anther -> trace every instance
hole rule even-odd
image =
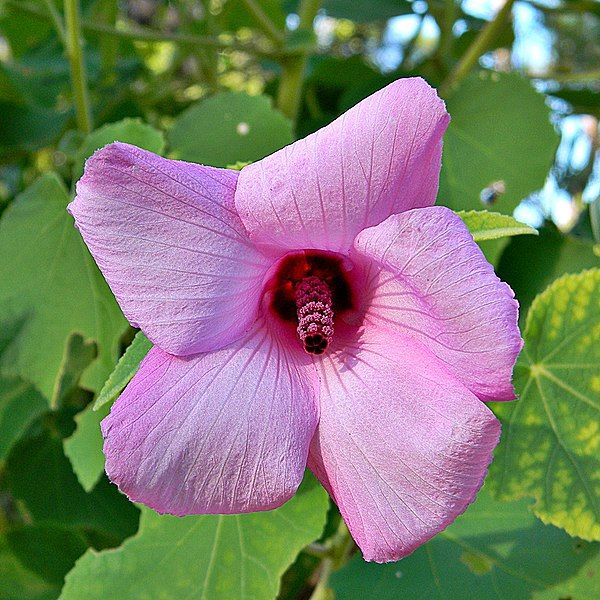
[[[309,276],[301,280],[296,287],[295,295],[298,321],[297,332],[299,337],[302,342],[307,353],[319,355],[324,353],[332,339],[334,333],[333,324],[332,296],[328,285],[317,276]]]

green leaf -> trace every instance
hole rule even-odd
[[[34,151],[55,142],[65,127],[69,116],[67,112],[60,112],[50,109],[0,100],[0,113],[2,117],[0,121],[0,155],[4,152],[25,151]]]
[[[496,405],[495,409],[503,423],[503,438],[492,466],[492,486],[498,498],[507,500],[523,497],[535,497],[532,511],[545,522],[564,528],[569,534],[589,540],[600,540],[600,427],[598,417],[600,406],[600,270],[595,269],[575,275],[567,275],[559,279],[535,299],[528,313],[524,335],[525,347],[515,371],[515,383],[520,399],[515,403]]]
[[[518,221],[512,217],[498,213],[485,211],[459,211],[458,214],[465,224],[476,242],[490,240],[524,234],[532,234],[537,235],[537,231],[533,228]]]
[[[173,158],[221,167],[241,161],[256,161],[292,142],[292,127],[290,121],[272,107],[270,98],[263,96],[250,96],[243,93],[223,92],[193,104],[176,119],[173,127],[167,134]]]
[[[153,344],[139,331],[133,341],[119,361],[100,392],[95,403],[90,405],[75,417],[77,428],[71,437],[64,441],[65,453],[69,458],[81,484],[86,491],[90,491],[96,484],[104,471],[103,439],[100,428],[100,422],[109,413],[112,403],[122,391],[137,371],[140,363]]]
[[[446,103],[452,119],[445,136],[439,197],[442,203],[455,210],[470,210],[485,207],[479,194],[488,187],[491,197],[495,197],[494,210],[510,215],[520,201],[532,192],[542,187],[553,160],[558,138],[549,120],[550,113],[543,96],[534,90],[529,81],[516,74],[507,74],[482,72],[466,79]],[[496,194],[489,189],[496,183]]]
[[[38,433],[22,440],[14,446],[6,462],[4,475],[8,489],[24,510],[33,524],[61,527],[79,531],[98,548],[116,546],[136,531],[138,511],[105,477],[100,481],[91,493],[86,493],[80,485],[64,453],[60,436],[51,427],[45,427]]]
[[[159,515],[148,509],[143,509],[139,533],[118,549],[101,553],[87,552],[67,577],[61,598],[67,600],[118,598],[209,598],[213,600],[239,598],[270,599],[276,597],[282,575],[302,548],[320,536],[325,521],[328,504],[327,495],[312,476],[308,475],[295,497],[280,508],[273,511],[236,515],[213,515],[178,517]]]
[[[600,257],[594,254],[593,244],[560,233],[553,225],[548,224],[539,230],[539,236],[519,236],[511,239],[499,262],[497,271],[500,278],[508,283],[515,292],[520,304],[522,321],[535,296],[543,291],[550,283],[563,274],[576,273],[588,268],[600,267]]]
[[[80,484],[86,492],[91,491],[98,482],[104,470],[105,460],[103,452],[103,439],[100,427],[100,422],[110,411],[110,404],[106,404],[98,411],[94,410],[91,403],[75,417],[76,429],[72,436],[64,440],[64,452],[69,459]]]
[[[81,335],[74,333],[69,338],[66,345],[64,357],[58,374],[55,395],[58,404],[62,404],[68,400],[69,396],[77,391],[82,374],[97,356],[97,352],[96,345],[92,342],[86,342]]]
[[[23,526],[11,526],[5,533],[5,539],[11,551],[24,567],[40,576],[46,581],[58,587],[56,597],[64,582],[64,577],[73,567],[76,561],[88,548],[85,537],[76,531],[67,528],[52,526],[25,525]],[[3,597],[0,591],[0,598]]]
[[[121,121],[104,125],[87,136],[83,142],[76,156],[73,168],[73,181],[78,180],[82,175],[85,161],[98,149],[115,141],[127,142],[158,154],[163,153],[165,146],[165,140],[162,133],[138,119],[127,118]]]
[[[98,396],[94,405],[94,410],[97,410],[104,405],[112,403],[120,394],[135,374],[137,371],[142,360],[151,348],[152,344],[144,334],[140,331],[135,336],[132,342],[118,362],[115,368],[102,388]]]
[[[0,579],[2,583],[0,587],[0,600],[54,600],[60,595],[61,584],[49,581],[23,563],[22,558],[13,551],[5,534],[0,532]]]
[[[241,28],[245,28],[252,26],[256,28],[260,28],[260,23],[253,13],[248,8],[247,3],[243,0],[225,0],[221,3],[222,9],[216,18],[219,24],[225,29],[234,31]],[[282,33],[285,27],[285,15],[281,5],[281,0],[253,0],[254,4],[260,7],[261,10]]]
[[[98,356],[84,372],[80,385],[93,390],[99,390],[111,371],[119,355],[119,338],[126,329],[127,324],[113,296],[73,224],[73,220],[65,210],[70,196],[55,174],[46,174],[20,195],[3,214],[0,224],[0,309],[5,318],[24,319],[24,324],[0,357],[0,366],[6,374],[17,375],[33,383],[55,406],[58,400],[60,372],[69,338],[74,332],[86,339],[97,343]]]
[[[31,384],[19,378],[5,378],[0,376],[0,462],[6,457],[12,447],[21,437],[33,421],[47,410],[47,401]]]
[[[352,600],[360,598],[428,600],[441,599],[447,600],[496,599],[524,600],[528,599],[595,598],[599,593],[597,578],[592,576],[600,569],[599,546],[571,538],[558,529],[543,525],[528,510],[526,501],[503,503],[493,500],[484,488],[478,495],[477,501],[450,527],[400,562],[384,565],[365,562],[358,556],[333,575],[331,581],[336,600]]]

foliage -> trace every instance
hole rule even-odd
[[[534,496],[537,500],[532,509],[543,521],[563,528],[570,534],[589,540],[600,540],[600,494],[598,450],[600,438],[597,416],[600,405],[600,270],[595,269],[560,278],[535,299],[529,311],[524,334],[525,348],[515,372],[515,384],[521,397],[518,403],[495,408],[504,423],[504,443],[500,445],[492,470],[494,476],[490,482],[499,498],[506,499]]]
[[[413,2],[406,0],[242,0],[153,2],[102,0],[27,1],[3,0],[0,12],[0,467],[0,600],[193,597],[198,598],[359,598],[600,598],[598,554],[600,533],[598,408],[600,401],[600,201],[598,197],[598,75],[600,16],[595,2],[544,3],[524,0],[510,18],[511,0],[505,10],[485,18],[464,2]],[[456,210],[500,276],[515,290],[526,343],[513,377],[519,401],[490,405],[502,421],[504,431],[485,485],[474,504],[453,525],[398,564],[365,564],[323,490],[308,473],[297,496],[277,510],[249,515],[170,517],[134,505],[105,478],[100,424],[153,344],[128,324],[66,210],[87,160],[97,149],[116,140],[140,146],[166,157],[238,169],[329,123],[349,107],[399,77],[421,76],[441,91],[452,119],[445,138],[438,202]],[[552,40],[545,72],[518,52],[524,36],[517,16],[527,9]],[[579,129],[576,140],[563,125],[566,114]]]

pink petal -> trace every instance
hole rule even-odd
[[[343,252],[350,248],[356,234],[364,228],[378,224],[392,214],[413,208],[432,205],[437,194],[441,155],[441,140],[449,120],[443,103],[425,81],[419,78],[410,78],[396,81],[361,102],[325,128],[241,170],[235,200],[238,211],[252,239],[260,244],[273,249],[302,249],[313,248]]]
[[[360,338],[346,344],[346,350],[324,359],[320,374],[322,384],[320,422],[311,447],[309,465],[332,496],[366,560],[381,562],[397,560],[407,555],[448,525],[472,502],[481,485],[500,433],[500,425],[489,409],[448,373],[434,356],[412,339],[372,327],[366,329]]]
[[[294,355],[263,327],[256,326],[247,338],[219,351],[192,357],[175,357],[153,347],[132,381],[114,405],[110,414],[102,423],[107,474],[132,500],[142,502],[159,512],[178,515],[212,513],[233,513],[272,509],[282,504],[294,494],[303,477],[309,446],[318,418],[314,388],[316,384],[314,368],[307,365],[303,355]]]
[[[169,160],[127,144],[114,143],[98,151],[87,161],[84,175],[77,185],[77,196],[69,208],[84,239],[130,322],[140,327],[153,342],[165,351],[186,355],[220,348],[239,338],[249,329],[255,319],[265,273],[270,264],[251,243],[235,210],[233,200],[237,177],[237,172]]]
[[[517,324],[518,304],[510,287],[499,280],[459,217],[446,207],[430,207],[392,216],[383,223],[360,233],[355,242],[356,251],[372,260],[372,289],[366,319],[409,335],[429,348],[452,374],[482,400],[510,400],[515,398],[511,382],[513,366],[522,346],[522,341]]]

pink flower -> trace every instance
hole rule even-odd
[[[482,401],[513,399],[512,368],[522,343],[517,326],[517,304],[509,287],[498,279],[458,216],[445,207],[434,207],[440,169],[442,137],[449,120],[443,102],[421,78],[399,80],[358,104],[329,126],[238,172],[169,160],[121,142],[104,147],[89,160],[69,210],[128,319],[156,344],[102,425],[107,475],[133,500],[170,514],[235,513],[273,509],[295,494],[307,464],[335,500],[366,560],[387,561],[402,558],[449,524],[475,499],[499,436],[499,423]]]

